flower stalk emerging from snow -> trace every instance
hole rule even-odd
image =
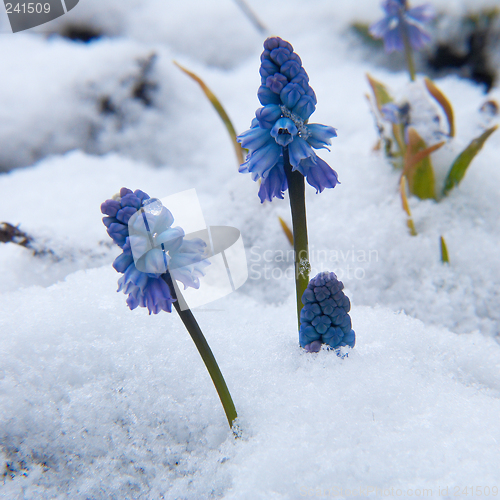
[[[350,304],[349,298],[342,291],[343,285],[333,272],[322,272],[312,279],[308,285],[302,297],[304,307],[301,313],[299,339],[300,345],[308,352],[319,352],[322,344],[326,344],[331,348],[338,348],[344,346],[355,347],[355,333],[351,326],[351,320],[349,316]]]
[[[163,206],[159,200],[150,198],[147,194],[139,190],[133,191],[123,187],[118,196],[104,202],[101,206],[101,212],[107,216],[102,219],[108,234],[123,251],[113,262],[114,269],[123,275],[118,282],[118,290],[128,295],[127,304],[133,310],[139,306],[148,308],[150,314],[157,314],[162,310],[170,313],[173,304],[196,346],[209,372],[223,405],[230,427],[232,427],[237,415],[231,396],[214,356],[192,312],[188,309],[181,308],[179,301],[184,301],[180,291],[176,291],[172,279],[182,282],[187,287],[199,288],[200,284],[199,278],[204,275],[203,269],[211,263],[204,259],[206,243],[198,238],[187,240],[181,227],[171,227],[174,219],[169,210]]]
[[[262,202],[276,198],[283,199],[284,191],[289,190],[294,240],[298,318],[302,308],[301,297],[308,283],[309,270],[308,247],[306,220],[304,177],[319,193],[326,188],[334,188],[338,182],[337,174],[329,165],[316,155],[314,149],[326,148],[337,134],[333,127],[319,124],[309,124],[308,121],[316,106],[316,96],[309,84],[309,78],[302,66],[300,57],[295,53],[291,44],[277,37],[270,37],[264,43],[264,50],[261,56],[261,85],[258,91],[258,98],[263,107],[258,109],[249,129],[240,135],[238,139],[242,146],[249,150],[246,160],[240,167],[241,173],[251,173],[254,180],[261,180],[258,196]]]
[[[373,24],[370,28],[370,34],[376,38],[383,38],[386,52],[400,51],[404,50],[411,81],[415,81],[415,68],[413,56],[413,50],[420,50],[424,45],[430,41],[430,37],[423,27],[425,23],[434,17],[435,13],[433,7],[429,4],[425,4],[414,8],[408,9],[407,0],[386,0],[382,3],[382,7],[386,15],[383,19]]]

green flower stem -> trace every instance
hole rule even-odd
[[[225,412],[230,427],[232,430],[234,421],[237,417],[237,413],[231,396],[219,367],[211,350],[195,318],[190,309],[182,310],[179,302],[184,300],[181,294],[176,293],[170,274],[168,272],[162,275],[162,277],[169,287],[173,298],[178,299],[173,304],[181,319],[194,342],[200,354],[211,377],[219,396]]]
[[[413,56],[413,52],[411,46],[407,32],[404,30],[402,30],[403,39],[405,50],[405,55],[411,82],[415,81],[416,76],[414,60]]]
[[[300,330],[300,315],[303,305],[301,299],[304,292],[309,282],[309,276],[310,266],[308,252],[308,243],[306,219],[305,196],[305,188],[304,177],[299,171],[292,171],[292,167],[289,160],[289,155],[288,148],[284,148],[283,156],[284,162],[284,168],[287,180],[288,186],[292,219],[293,238],[295,261],[295,278],[296,284],[298,325]]]

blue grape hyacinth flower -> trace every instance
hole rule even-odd
[[[105,201],[101,206],[101,212],[107,216],[102,219],[108,234],[123,251],[113,262],[114,269],[123,275],[118,282],[118,291],[123,291],[128,297],[126,301],[131,310],[139,306],[148,308],[149,313],[157,314],[162,310],[170,313],[174,301],[168,285],[162,278],[163,274],[169,272],[173,278],[183,283],[185,287],[199,288],[200,284],[199,278],[204,275],[203,269],[211,263],[204,259],[206,243],[198,238],[190,240],[184,239],[184,231],[179,227],[171,227],[174,219],[170,211],[162,205],[160,201],[139,190],[133,191],[123,187],[117,197]]]
[[[369,32],[375,38],[383,38],[386,52],[401,51],[405,50],[404,37],[407,36],[411,49],[419,50],[430,41],[430,37],[424,28],[424,24],[435,16],[434,8],[430,4],[426,4],[410,9],[408,7],[407,0],[386,0],[382,3],[382,7],[385,12],[386,16],[382,19],[371,26]]]
[[[261,56],[261,85],[258,91],[258,98],[263,107],[258,109],[249,129],[238,136],[238,142],[249,151],[246,160],[239,168],[241,173],[251,173],[255,181],[261,179],[259,194],[261,201],[267,200],[271,201],[275,197],[283,199],[283,194],[288,188],[285,172],[285,161],[289,161],[293,171],[299,171],[318,192],[322,192],[325,188],[332,188],[339,183],[337,174],[329,165],[316,155],[313,149],[326,148],[331,144],[331,138],[337,137],[336,128],[319,124],[309,124],[308,119],[315,110],[316,104],[316,96],[309,84],[309,77],[303,68],[300,57],[295,53],[291,44],[277,37],[270,37],[264,43],[264,50]]]
[[[326,344],[331,348],[346,346],[355,347],[355,333],[351,326],[351,320],[349,315],[350,305],[349,299],[342,291],[344,287],[333,272],[323,272],[311,279],[302,297],[303,307],[300,318],[299,344],[308,352],[318,352],[322,344]]]

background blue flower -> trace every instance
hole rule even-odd
[[[370,34],[375,38],[383,38],[386,52],[400,51],[404,51],[404,40],[405,32],[411,47],[415,50],[420,50],[424,45],[430,41],[430,37],[424,28],[424,24],[435,16],[434,8],[429,4],[425,4],[414,8],[408,9],[406,0],[385,0],[381,5],[387,15],[382,19],[374,24],[370,27]]]
[[[299,334],[299,345],[310,352],[316,352],[320,350],[322,343],[334,348],[345,346],[355,347],[355,333],[351,327],[351,320],[348,313],[350,309],[350,302],[348,298],[342,291],[344,287],[333,272],[323,272],[311,279],[302,297],[303,307],[300,317],[301,324]]]
[[[174,301],[169,288],[161,276],[169,271],[172,278],[183,283],[185,287],[199,288],[200,284],[199,278],[204,275],[203,269],[211,263],[204,259],[206,243],[200,239],[184,240],[185,232],[179,227],[171,228],[174,219],[169,210],[162,206],[160,200],[152,199],[145,193],[139,190],[133,191],[123,187],[118,196],[104,202],[101,206],[101,212],[108,216],[103,218],[108,234],[123,251],[112,264],[115,270],[123,274],[118,283],[118,290],[128,295],[127,304],[131,310],[139,306],[148,308],[149,313],[157,314],[162,310],[171,313],[171,306]]]
[[[272,201],[273,197],[282,198],[288,187],[284,167],[284,154],[285,150],[293,170],[298,170],[319,193],[326,188],[333,188],[339,182],[336,172],[317,156],[313,149],[326,148],[337,134],[333,127],[317,124],[308,124],[308,120],[316,107],[316,96],[309,84],[309,78],[302,66],[301,59],[293,50],[291,44],[277,37],[270,37],[264,43],[264,50],[261,56],[261,85],[258,91],[258,98],[263,107],[258,109],[250,129],[239,135],[238,140],[244,148],[249,150],[246,160],[240,167],[241,173],[251,173],[254,180],[262,179],[259,193],[259,199]]]

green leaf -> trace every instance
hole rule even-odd
[[[407,177],[410,193],[422,199],[436,199],[435,188],[435,179],[431,161],[429,155],[442,146],[444,142],[428,147],[425,142],[414,128],[408,128],[408,145],[406,150],[403,174]]]
[[[406,185],[407,179],[403,174],[400,181],[400,191],[403,208],[407,215],[407,225],[409,229],[412,236],[416,236],[417,234],[412,215],[408,202],[406,191]]]
[[[406,153],[406,146],[404,138],[404,125],[402,124],[392,124],[392,126],[393,136],[397,144],[399,149],[399,153],[398,153],[394,156],[404,156]]]
[[[432,97],[436,100],[443,110],[446,116],[448,122],[449,130],[449,136],[453,138],[455,134],[454,119],[454,115],[452,105],[446,97],[439,88],[435,85],[433,81],[428,78],[425,78],[424,81],[427,89]]]
[[[440,236],[440,241],[441,257],[441,261],[444,263],[448,263],[449,265],[449,259],[448,252],[447,248],[446,243],[443,236]]]
[[[230,119],[219,100],[217,98],[204,82],[202,79],[192,72],[185,68],[175,61],[172,62],[187,75],[199,84],[205,94],[221,118],[229,134],[233,144],[238,161],[240,165],[244,162],[244,153],[245,151],[237,141],[236,137],[237,135]]]
[[[481,149],[488,138],[499,126],[495,125],[473,140],[471,142],[460,154],[453,163],[446,178],[443,190],[443,196],[446,196],[450,190],[457,186],[462,180],[470,164],[474,158]]]
[[[380,111],[382,106],[388,103],[393,102],[393,100],[384,84],[374,79],[367,73],[366,75],[375,97],[378,110]]]

